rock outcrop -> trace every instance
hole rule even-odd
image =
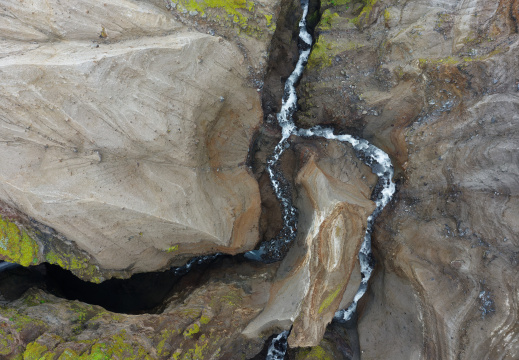
[[[64,354],[91,359],[101,355],[139,359],[200,358],[230,359],[251,358],[260,351],[264,341],[278,330],[293,327],[289,341],[291,346],[313,346],[320,342],[336,310],[347,307],[355,294],[361,279],[356,256],[366,228],[366,219],[373,210],[374,204],[369,198],[376,180],[370,169],[361,162],[348,145],[334,141],[326,141],[316,144],[311,140],[298,140],[293,155],[297,154],[301,168],[297,175],[297,205],[300,209],[300,231],[297,241],[282,263],[258,264],[236,259],[222,259],[206,272],[196,269],[177,281],[172,293],[156,313],[135,315],[117,314],[83,302],[60,299],[48,293],[62,293],[42,280],[41,275],[30,278],[27,285],[19,279],[21,275],[0,273],[0,301],[7,306],[0,307],[1,335],[7,340],[0,344],[0,353],[10,359],[22,353],[28,358],[34,351],[39,356],[58,357]],[[327,331],[327,336],[337,340],[339,335]],[[292,159],[290,155],[282,160]]]
[[[262,349],[264,338],[248,339],[240,335],[245,325],[260,312],[266,300],[262,287],[275,275],[274,269],[248,264],[225,263],[203,276],[196,275],[184,277],[178,285],[181,289],[167,302],[168,306],[159,314],[120,314],[108,311],[99,306],[59,298],[37,288],[30,289],[16,301],[11,301],[8,306],[0,306],[0,358],[5,359],[106,359],[228,359],[250,358]],[[0,282],[0,293],[11,290],[6,282]],[[245,276],[247,281],[239,280]],[[0,273],[0,281],[4,279]]]
[[[3,5],[0,65],[1,91],[0,201],[10,210],[3,213],[7,221],[16,223],[37,248],[35,262],[45,261],[66,266],[67,260],[54,249],[60,241],[71,245],[80,256],[79,261],[98,268],[100,275],[94,277],[77,270],[77,276],[96,281],[111,276],[125,277],[134,272],[152,271],[183,262],[190,256],[219,252],[237,253],[252,249],[257,244],[260,203],[258,186],[245,164],[252,135],[262,120],[260,97],[256,87],[251,87],[247,52],[221,37],[189,30],[166,9],[146,2],[120,0],[104,4],[89,0],[76,4],[54,1],[30,4],[13,1]],[[29,225],[8,215],[16,210],[59,234],[50,243]],[[5,260],[19,262],[17,257],[0,251]],[[269,36],[260,42],[267,48]]]
[[[271,288],[268,303],[260,315],[243,332],[253,338],[270,329],[280,328],[286,330],[293,324],[288,344],[295,347],[317,345],[322,338],[327,326],[331,321],[337,309],[347,307],[353,298],[360,282],[360,273],[357,264],[357,256],[366,228],[367,218],[374,209],[374,203],[369,200],[372,188],[376,179],[370,169],[357,159],[352,149],[347,145],[334,141],[324,141],[317,145],[309,145],[313,141],[302,140],[297,149],[303,165],[297,175],[297,199],[295,206],[300,209],[298,238],[281,264]]]
[[[340,128],[355,131],[389,153],[396,167],[399,190],[394,203],[378,220],[373,242],[380,265],[361,309],[358,325],[359,347],[363,359],[510,359],[518,357],[517,302],[518,201],[517,132],[518,85],[517,32],[518,2],[513,0],[495,1],[379,1],[323,2],[321,21],[317,29],[317,41],[300,89],[302,110],[299,114],[300,124],[331,123]]]

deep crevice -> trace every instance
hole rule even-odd
[[[248,163],[259,184],[262,207],[262,211],[260,219],[260,239],[258,246],[276,237],[283,230],[283,218],[281,206],[272,188],[271,182],[265,169],[267,160],[272,154],[280,136],[276,114],[281,110],[281,100],[284,94],[285,82],[292,72],[299,58],[299,21],[302,15],[300,0],[286,0],[282,2],[279,17],[270,47],[270,51],[262,94],[262,104],[264,115],[264,124],[255,134],[249,153]],[[278,166],[278,172],[283,179],[286,187],[292,190],[293,195],[297,195],[294,187],[296,170],[294,161],[287,161],[287,157],[292,159],[295,155],[290,147],[285,152]],[[309,0],[309,14],[306,19],[313,19],[307,23],[308,32],[313,35],[321,16],[320,11],[321,4],[319,0]]]
[[[262,95],[262,105],[264,113],[264,122],[268,125],[278,126],[275,116],[281,109],[281,101],[284,91],[285,82],[292,72],[299,57],[298,41],[299,35],[298,23],[302,15],[300,0],[286,0],[282,4],[277,26],[270,45],[270,52]],[[315,29],[320,20],[321,16],[320,9],[321,5],[320,0],[309,0],[309,10],[307,18],[307,30],[313,37]]]
[[[172,268],[166,271],[135,274],[127,279],[110,279],[98,284],[84,281],[77,277],[73,273],[58,266],[45,263],[35,266],[28,267],[16,266],[0,272],[0,300],[7,301],[13,301],[21,297],[25,291],[31,288],[39,288],[57,297],[69,300],[76,300],[93,305],[98,305],[112,312],[128,314],[161,313],[167,304],[167,300],[174,294],[200,284],[208,269],[218,267],[227,259],[234,261],[243,261],[241,256],[222,255],[217,258],[198,264],[194,264],[188,272],[178,271],[179,268]]]

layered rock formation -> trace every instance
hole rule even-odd
[[[327,141],[317,144],[310,140],[298,140],[295,152],[283,158],[283,163],[297,155],[300,169],[297,175],[297,206],[301,209],[299,237],[283,262],[269,265],[224,259],[204,273],[194,270],[176,284],[171,295],[157,314],[127,315],[110,312],[98,307],[79,302],[59,299],[47,293],[51,288],[38,277],[26,286],[47,290],[29,290],[19,300],[14,300],[24,291],[23,284],[18,280],[18,290],[8,279],[16,279],[17,275],[0,274],[0,297],[8,306],[0,308],[3,323],[2,334],[6,340],[5,344],[0,343],[0,353],[11,359],[21,353],[28,358],[34,351],[39,356],[58,357],[68,353],[91,360],[99,354],[139,359],[168,359],[175,356],[180,359],[215,358],[229,359],[250,358],[260,351],[264,341],[274,332],[294,326],[289,341],[292,346],[310,346],[318,344],[337,309],[347,307],[355,294],[361,279],[356,256],[365,231],[366,221],[374,206],[369,197],[376,180],[370,169],[359,160],[349,146],[339,142]]]
[[[278,272],[271,289],[268,304],[259,316],[243,332],[253,338],[271,329],[279,328],[286,330],[293,326],[289,340],[289,344],[296,347],[317,345],[325,332],[326,325],[330,323],[337,309],[347,307],[352,300],[360,282],[360,275],[356,259],[366,228],[366,220],[375,207],[369,199],[371,190],[363,179],[369,178],[372,187],[375,179],[369,168],[362,163],[348,146],[334,141],[330,142],[324,141],[320,145],[308,146],[298,145],[298,151],[304,163],[296,178],[298,186],[298,196],[295,205],[300,209],[299,220],[299,234],[296,242],[280,265]]]
[[[403,2],[399,1],[335,2],[324,3],[313,54],[301,87],[301,107],[299,120],[303,125],[326,121],[346,129],[354,129],[391,155],[402,179],[396,202],[379,220],[374,236],[377,257],[381,263],[357,326],[362,359],[512,359],[518,356],[516,320],[517,316],[517,265],[516,256],[519,239],[517,235],[517,149],[519,142],[517,134],[517,29],[518,3],[514,1],[480,1],[451,2],[423,1]]]
[[[30,226],[3,212],[7,222],[14,222],[33,239],[32,247],[38,247],[33,262],[50,261],[76,271],[78,276],[91,280],[165,268],[172,263],[181,264],[189,256],[221,251],[236,253],[251,249],[257,243],[260,203],[258,187],[245,165],[252,135],[262,118],[260,97],[256,89],[250,86],[247,53],[221,37],[189,30],[165,9],[146,2],[118,1],[105,4],[94,2],[67,4],[58,1],[32,5],[13,1],[5,4],[1,25],[3,46],[0,62],[3,99],[0,106],[2,129],[0,198],[4,208],[15,209],[59,233],[49,242]],[[73,245],[81,263],[96,266],[100,273],[95,276],[68,265],[60,242]],[[4,260],[19,262],[18,257],[2,252]],[[268,46],[267,35],[262,47]]]

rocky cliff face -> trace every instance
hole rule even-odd
[[[77,301],[65,301],[47,293],[53,286],[37,277],[25,285],[18,281],[16,287],[10,279],[18,279],[21,275],[0,273],[0,293],[6,306],[0,308],[0,316],[5,325],[1,334],[7,339],[0,349],[5,355],[13,358],[17,355],[58,357],[68,353],[90,359],[99,354],[132,358],[168,359],[175,356],[181,359],[219,358],[226,359],[251,358],[260,351],[264,341],[274,332],[292,327],[291,346],[311,346],[319,343],[336,310],[348,306],[357,290],[361,277],[356,256],[365,231],[367,216],[372,212],[374,205],[368,198],[377,179],[347,145],[334,141],[317,143],[307,140],[298,140],[292,154],[288,153],[283,162],[297,158],[297,205],[301,210],[301,226],[297,241],[283,262],[265,265],[229,259],[220,261],[204,272],[195,269],[176,283],[169,297],[160,308],[152,311],[160,313],[132,315],[119,314]],[[18,298],[25,288],[31,288],[22,297]]]
[[[9,358],[68,358],[201,359],[265,358],[264,340],[290,327],[288,359],[514,359],[519,357],[517,319],[518,245],[518,109],[519,79],[517,58],[519,2],[515,0],[404,1],[400,0],[334,0],[312,5],[309,22],[318,21],[312,53],[299,88],[298,126],[305,127],[323,123],[367,139],[391,155],[396,170],[397,194],[378,219],[372,239],[377,263],[368,292],[359,304],[357,318],[347,324],[330,323],[335,311],[349,305],[362,278],[356,256],[373,203],[370,198],[377,179],[348,146],[334,141],[292,138],[279,166],[292,186],[292,199],[299,210],[298,237],[283,261],[276,264],[254,264],[239,258],[220,260],[204,272],[197,270],[180,279],[165,302],[154,314],[114,314],[99,307],[55,297],[37,275],[25,288],[13,273],[0,273],[0,355]],[[259,240],[274,237],[281,226],[279,208],[263,166],[279,136],[273,115],[278,112],[283,81],[295,60],[294,21],[299,16],[293,2],[201,2],[119,1],[104,4],[87,1],[74,6],[57,2],[22,4],[12,1],[5,4],[0,22],[3,45],[0,58],[2,130],[0,180],[0,253],[3,259],[29,265],[47,261],[71,270],[84,279],[96,282],[183,263],[191,256],[221,251],[233,254],[250,250]]]
[[[101,359],[173,359],[250,358],[258,352],[264,342],[262,338],[248,339],[241,335],[244,326],[261,311],[265,296],[258,297],[256,292],[263,293],[265,282],[272,279],[274,273],[269,269],[237,264],[224,263],[202,276],[197,275],[185,277],[179,285],[182,289],[171,298],[159,314],[120,314],[107,311],[102,307],[55,297],[46,291],[31,289],[16,301],[11,301],[8,307],[0,306],[0,356],[4,359],[24,358],[29,359]],[[6,282],[0,273],[2,294],[13,291],[5,287]],[[249,277],[247,284],[240,280],[241,275]],[[239,276],[230,275],[235,269],[241,271]]]
[[[517,59],[517,1],[455,1],[451,2],[423,1],[324,2],[313,53],[300,90],[302,111],[298,113],[301,124],[312,124],[327,121],[343,129],[353,129],[391,154],[401,178],[396,203],[379,219],[374,242],[380,264],[357,325],[362,359],[511,359],[518,356],[516,321],[517,317],[517,265],[516,256],[519,239],[517,235],[517,135],[516,131],[518,88]]]
[[[67,263],[59,242],[72,243],[81,261],[98,268],[99,276],[76,270],[77,275],[92,280],[166,268],[171,263],[180,264],[192,255],[223,251],[233,253],[249,250],[257,243],[260,202],[258,187],[245,164],[252,135],[263,118],[258,90],[248,85],[251,62],[246,59],[246,52],[221,37],[190,30],[165,9],[146,2],[119,1],[102,4],[93,1],[67,5],[58,1],[30,5],[12,2],[6,3],[1,23],[3,47],[0,61],[3,99],[1,103],[2,129],[0,199],[6,207],[13,208],[60,234],[50,242],[22,222],[18,222],[38,249],[32,262]],[[6,260],[17,261],[16,255],[2,253]],[[4,212],[5,221],[17,221]]]

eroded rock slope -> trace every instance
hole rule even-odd
[[[1,142],[0,200],[3,204],[6,227],[13,222],[32,239],[31,247],[37,249],[30,263],[48,261],[69,268],[85,279],[94,280],[165,268],[172,263],[180,264],[190,256],[221,251],[235,253],[251,249],[257,243],[260,206],[258,186],[245,164],[252,135],[262,120],[260,94],[250,83],[250,63],[246,50],[220,36],[194,31],[174,18],[164,4],[122,0],[103,4],[94,1],[75,4],[56,1],[28,3],[8,2],[3,5],[0,65],[2,99],[0,109],[2,121]],[[10,215],[16,210],[59,234],[49,241],[30,225]],[[97,267],[95,276],[72,265],[59,244],[65,242],[77,250],[73,261]],[[257,42],[265,49],[273,31],[265,29],[266,34]],[[4,260],[19,262],[21,253],[3,253]],[[261,69],[256,55],[253,64]]]
[[[353,129],[392,155],[400,180],[399,191],[395,203],[379,220],[374,235],[374,244],[380,264],[358,324],[359,345],[362,359],[512,359],[518,357],[517,308],[517,289],[518,213],[517,120],[518,88],[517,29],[518,1],[364,1],[324,2],[321,11],[323,15],[317,31],[317,42],[301,87],[300,124],[315,124],[324,120],[344,129]]]

